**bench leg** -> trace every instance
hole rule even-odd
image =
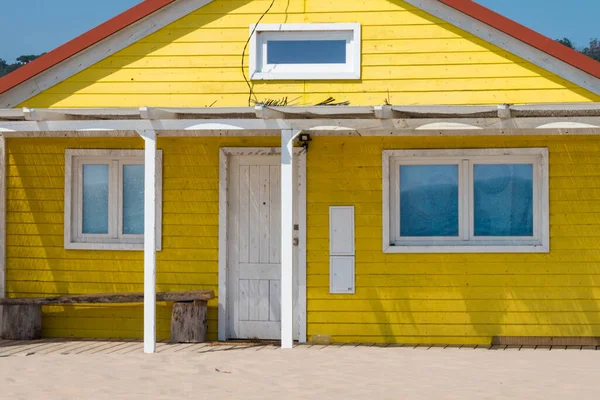
[[[2,306],[2,331],[0,337],[6,340],[32,340],[41,338],[42,324],[42,314],[40,305],[16,305],[6,306]]]
[[[174,302],[171,321],[171,342],[178,343],[200,343],[205,341],[207,329],[207,301],[195,301],[193,302]]]

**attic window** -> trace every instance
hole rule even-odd
[[[250,72],[252,80],[314,80],[337,79],[360,79],[361,39],[359,23],[339,24],[274,24],[258,25],[251,39],[250,62]],[[254,31],[253,25],[250,32]]]

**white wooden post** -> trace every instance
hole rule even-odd
[[[0,137],[0,298],[5,297],[6,261],[6,183],[6,177],[7,173],[6,168],[6,141],[4,137]],[[0,334],[2,331],[2,317],[3,313],[2,306],[0,306]]]
[[[142,135],[145,142],[145,154],[144,167],[145,175],[144,198],[144,353],[155,353],[156,349],[156,230],[157,226],[156,221],[156,176],[157,172],[156,163],[157,150],[156,137],[156,133],[153,129],[148,129],[143,131]]]
[[[293,348],[293,246],[293,204],[295,191],[293,185],[294,164],[293,151],[293,142],[294,136],[299,132],[292,130],[282,130],[281,157],[281,265],[281,347],[286,349]]]

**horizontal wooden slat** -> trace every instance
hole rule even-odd
[[[472,105],[509,102],[516,103],[545,103],[549,98],[553,98],[557,102],[585,102],[590,100],[589,94],[581,90],[569,89],[561,89],[529,90],[531,89],[495,91],[492,99],[488,91],[442,92],[393,92],[345,93],[341,92],[331,93],[337,101],[350,101],[351,105],[372,104],[380,104],[387,100],[394,104],[430,104],[435,103],[465,105]],[[150,94],[97,94],[91,95],[77,94],[67,97],[61,95],[41,94],[27,103],[32,107],[44,107],[51,103],[56,108],[97,107],[101,104],[110,104],[115,107],[128,107],[134,104],[146,104],[153,107],[179,107],[182,103],[189,107],[198,107],[240,105],[248,105],[248,94],[186,94],[172,95]],[[316,93],[306,94],[299,99],[296,95],[279,91],[277,87],[273,87],[269,92],[255,92],[260,102],[269,99],[281,99],[286,96],[292,105],[316,105],[327,99],[328,95]],[[295,103],[291,101],[296,99]]]
[[[93,303],[138,303],[144,301],[144,292],[140,293],[116,293],[100,294],[38,298],[17,299],[13,298],[4,299],[0,299],[0,304],[5,306],[16,305],[53,305],[70,304]],[[158,292],[156,295],[156,301],[192,301],[199,300],[206,301],[214,298],[214,292],[210,291],[189,291],[185,292]]]
[[[350,323],[359,324],[393,324],[418,326],[431,324],[468,325],[531,325],[543,327],[548,325],[552,326],[585,324],[586,325],[600,325],[600,313],[596,312],[511,312],[504,311],[496,312],[489,311],[481,312],[420,312],[399,310],[395,312],[380,312],[376,311],[366,312],[311,312],[308,316],[309,324],[346,324]]]
[[[600,346],[600,337],[540,337],[504,336],[493,337],[492,344],[495,345],[514,345],[525,346],[529,345],[542,346]]]
[[[600,299],[576,299],[568,301],[561,299],[546,299],[542,301],[535,299],[470,299],[465,297],[460,299],[405,299],[401,300],[391,299],[374,299],[369,301],[353,299],[349,300],[339,299],[334,300],[328,299],[312,299],[308,305],[309,315],[313,313],[322,313],[347,312],[364,314],[377,313],[388,313],[392,315],[398,313],[442,313],[451,312],[472,315],[479,313],[522,313],[526,315],[533,313],[572,313],[585,315],[580,313],[594,313],[600,308]],[[387,318],[383,314],[381,318]]]
[[[448,324],[391,324],[383,322],[376,324],[327,324],[317,323],[311,324],[310,331],[315,332],[328,332],[333,335],[397,336],[490,336],[573,336],[573,332],[578,332],[582,336],[600,336],[600,325],[596,324],[548,325],[527,325],[517,324],[513,325],[491,324],[458,324],[454,325]]]

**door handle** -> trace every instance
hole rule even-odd
[[[299,244],[299,238],[293,238],[293,244],[294,246],[298,246]]]

